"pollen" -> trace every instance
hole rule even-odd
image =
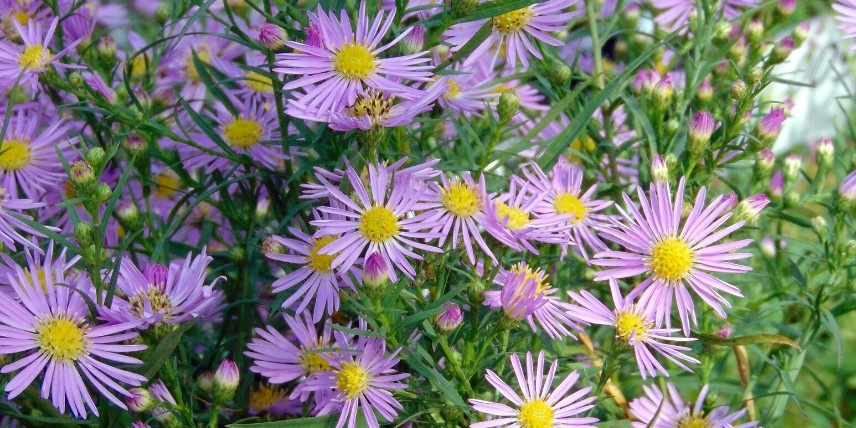
[[[547,281],[547,276],[545,272],[539,268],[535,269],[522,262],[512,266],[511,273],[518,274],[524,273],[524,280],[534,280],[537,284],[537,293],[541,293],[551,288],[551,286]]]
[[[496,213],[500,221],[507,221],[506,227],[510,230],[517,231],[515,230],[520,230],[528,226],[531,220],[530,219],[529,214],[516,207],[512,207],[506,204],[500,202],[496,204]]]
[[[311,374],[317,372],[328,371],[330,367],[326,359],[319,353],[310,352],[306,351],[302,351],[298,356],[298,362],[307,374]]]
[[[20,54],[18,59],[19,65],[23,68],[31,70],[38,70],[42,69],[47,65],[50,53],[42,44],[34,44],[26,47],[23,53]]]
[[[670,237],[661,242],[654,245],[651,251],[649,264],[656,276],[662,279],[673,281],[679,280],[685,276],[691,268],[694,260],[694,255],[688,244],[683,239],[676,237]]]
[[[245,74],[246,79],[245,82],[248,87],[252,90],[258,93],[273,93],[273,87],[272,80],[271,78],[256,72],[252,71],[247,71]]]
[[[541,399],[534,399],[524,403],[520,408],[518,416],[518,421],[522,428],[549,428],[553,427],[554,416],[554,412],[552,408],[548,403]]]
[[[461,94],[461,89],[459,85],[455,82],[451,80],[446,81],[448,88],[449,88],[447,92],[443,94],[443,98],[450,99],[455,99],[460,98]]]
[[[575,216],[568,220],[570,223],[575,224],[579,223],[587,218],[587,209],[579,198],[569,193],[561,193],[554,199],[554,208],[557,214],[572,214]]]
[[[519,31],[528,24],[534,15],[534,12],[531,6],[529,6],[494,17],[493,25],[495,30],[500,33],[506,35],[515,33]]]
[[[699,414],[694,414],[685,417],[680,420],[677,425],[677,428],[711,428],[711,425]]]
[[[374,243],[381,243],[386,242],[399,233],[400,228],[398,220],[393,212],[388,208],[381,206],[375,206],[364,213],[360,221],[359,229],[362,235],[370,241]]]
[[[167,171],[157,175],[153,180],[156,187],[156,192],[158,196],[165,198],[169,198],[175,195],[180,187],[180,179],[174,172],[167,170]]]
[[[616,336],[629,344],[631,337],[635,337],[636,340],[640,340],[646,337],[648,329],[649,329],[654,325],[635,311],[623,311],[618,313],[615,325]]]
[[[262,141],[263,127],[253,118],[247,119],[239,118],[235,118],[232,122],[222,127],[222,131],[226,142],[235,147],[246,149],[251,147]]]
[[[357,363],[345,363],[337,375],[336,386],[348,399],[352,399],[361,396],[369,386],[370,380],[370,376],[367,370]]]
[[[168,320],[172,315],[174,311],[174,307],[169,297],[160,288],[153,286],[149,286],[145,292],[139,292],[129,299],[131,310],[137,317],[142,318],[150,311],[153,313],[162,312],[164,321]]]
[[[457,217],[469,218],[476,214],[482,207],[482,200],[476,191],[472,187],[465,183],[459,182],[452,182],[448,189],[441,189],[440,198],[442,204],[448,211]]]
[[[8,172],[12,172],[20,170],[30,164],[31,158],[31,154],[29,142],[25,140],[18,140],[14,139],[4,141],[0,147],[0,169]]]
[[[323,247],[336,240],[337,236],[326,236],[315,240],[313,247],[310,251],[310,255],[306,257],[308,265],[316,272],[321,273],[327,273],[331,271],[331,264],[338,254],[319,254],[319,252]]]
[[[267,410],[268,408],[284,398],[285,398],[284,393],[279,389],[269,384],[261,384],[252,390],[251,391],[249,397],[249,408],[258,412],[262,412]]]
[[[368,90],[369,97],[358,96],[354,104],[347,109],[347,113],[352,117],[358,117],[369,116],[374,122],[378,122],[388,117],[393,105],[392,99],[388,97],[384,97],[380,92],[372,90]]]
[[[74,320],[70,319],[65,314],[60,316],[52,316],[44,320],[38,322],[35,328],[36,341],[42,350],[54,359],[65,362],[74,361],[81,357],[87,351],[88,345],[85,337],[86,327],[81,324],[83,320]]]
[[[368,48],[360,44],[351,43],[343,45],[333,58],[332,68],[343,77],[350,80],[362,80],[372,75],[377,68],[375,58]]]

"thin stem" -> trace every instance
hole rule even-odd
[[[586,10],[590,35],[592,42],[592,46],[594,61],[594,85],[599,89],[604,89],[604,79],[602,65],[602,58],[600,38],[598,32],[595,8],[597,7],[594,0],[586,0]]]
[[[449,346],[445,335],[440,335],[438,342],[447,360],[447,364],[451,367],[453,371],[460,379],[467,392],[471,397],[476,396],[470,384],[469,379],[463,371]]]

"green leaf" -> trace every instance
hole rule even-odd
[[[768,343],[777,344],[789,346],[802,352],[802,348],[794,341],[784,336],[771,334],[758,334],[727,338],[723,338],[716,336],[697,333],[693,335],[703,343],[718,346],[728,346],[733,347],[735,346]]]
[[[595,424],[596,427],[601,428],[627,428],[631,427],[631,421],[628,419],[623,419],[619,420],[616,420],[600,422]]]
[[[207,68],[207,64],[200,60],[195,50],[192,50],[192,57],[193,65],[200,79],[210,93],[226,107],[232,115],[237,116],[238,112],[231,100],[223,91],[222,89],[213,79]]]
[[[416,371],[424,377],[440,392],[461,410],[468,415],[470,414],[470,407],[464,401],[452,383],[436,370],[429,367],[422,362],[418,356],[409,349],[405,347],[402,351],[404,355],[404,359],[408,366]],[[416,347],[421,348],[421,346]]]
[[[147,379],[152,379],[173,353],[180,343],[183,334],[196,324],[192,321],[188,321],[183,324],[160,340],[158,346],[146,357],[146,361],[138,372]]]
[[[458,22],[465,22],[494,17],[526,7],[546,0],[497,0],[490,2],[482,3],[477,6],[473,12],[457,21]]]

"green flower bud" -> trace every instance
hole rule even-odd
[[[70,168],[69,177],[73,185],[76,196],[81,197],[89,196],[95,190],[96,182],[96,178],[91,165],[85,160],[73,162]]]
[[[91,223],[84,221],[82,221],[74,226],[74,231],[77,242],[81,247],[86,247],[93,244],[94,238],[94,231],[93,227]]]
[[[518,112],[520,99],[516,92],[512,88],[502,93],[498,102],[497,110],[500,123],[506,123]]]
[[[100,147],[94,147],[86,153],[86,159],[93,168],[97,171],[102,170],[106,163],[106,154],[104,150]]]

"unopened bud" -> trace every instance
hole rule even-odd
[[[762,144],[766,145],[774,141],[781,131],[782,125],[786,118],[784,111],[784,109],[778,108],[772,110],[759,121],[756,127],[756,135]]]
[[[729,40],[731,36],[732,30],[732,24],[727,21],[719,21],[715,26],[713,36],[714,40],[720,42],[724,42]]]
[[[756,224],[763,209],[770,203],[770,199],[765,194],[759,194],[750,196],[740,202],[737,206],[735,210],[734,220],[738,222],[743,221],[752,225]]]
[[[714,120],[710,113],[701,111],[696,113],[690,124],[688,135],[688,149],[689,153],[699,159],[704,153],[709,145],[710,139],[714,129]]]
[[[800,172],[802,168],[802,160],[800,156],[795,154],[790,154],[784,159],[783,166],[784,164],[783,172],[784,178],[786,183],[793,183],[799,176]]]
[[[453,303],[447,302],[444,306],[446,309],[434,317],[434,323],[437,329],[441,333],[448,333],[454,330],[462,323],[464,316],[460,307]]]
[[[570,68],[566,64],[558,62],[554,62],[550,70],[550,77],[553,82],[554,83],[559,86],[563,86],[567,85],[571,78],[572,73]]]
[[[745,82],[741,80],[737,80],[732,84],[730,92],[733,99],[737,101],[743,101],[748,95],[748,88]]]
[[[851,259],[855,257],[856,257],[856,240],[850,240],[846,241],[844,248],[844,255],[846,259]]]
[[[207,392],[211,392],[213,387],[214,377],[214,373],[209,371],[208,371],[201,374],[197,380],[197,385],[202,391]]]
[[[158,24],[163,25],[169,20],[171,16],[170,11],[170,7],[167,3],[162,3],[155,9],[154,16],[155,19]]]
[[[771,197],[776,198],[780,198],[783,196],[784,188],[784,179],[782,175],[781,171],[777,171],[770,180],[768,191]]]
[[[518,112],[520,100],[518,94],[512,88],[502,93],[499,99],[497,109],[500,123],[506,123]]]
[[[756,68],[751,69],[748,75],[749,83],[753,85],[757,85],[757,84],[761,83],[765,73],[763,69],[759,67],[754,67]]]
[[[268,236],[263,240],[262,245],[262,252],[265,254],[285,254],[285,248],[275,236]]]
[[[229,402],[234,396],[240,380],[240,375],[239,370],[235,362],[230,360],[223,360],[215,372],[213,378],[212,396],[215,402],[221,404]]]
[[[641,9],[638,4],[632,3],[626,6],[621,16],[624,21],[629,28],[636,28],[638,22],[641,15]]]
[[[91,223],[85,221],[81,221],[74,226],[75,238],[78,244],[82,247],[86,247],[93,244],[94,236],[94,229]]]
[[[68,78],[68,82],[70,86],[76,89],[80,89],[86,84],[85,80],[79,71],[74,71],[69,74]]]
[[[761,253],[770,258],[775,257],[777,250],[775,241],[767,234],[761,241],[760,245]]]
[[[112,195],[113,191],[108,184],[104,183],[98,183],[95,188],[94,197],[96,203],[100,204],[104,204],[109,200]]]
[[[700,85],[696,92],[696,96],[701,103],[704,104],[710,101],[713,97],[713,90],[711,82],[709,77],[703,80]]]
[[[775,164],[775,154],[771,151],[766,149],[759,152],[756,158],[755,166],[757,175],[761,178],[765,178],[769,176]]]
[[[451,7],[452,15],[457,18],[467,16],[471,14],[478,5],[478,0],[451,0]]]
[[[846,211],[852,211],[856,206],[856,171],[852,171],[841,183],[838,190],[839,195],[838,199],[842,209]]]
[[[807,39],[811,28],[810,21],[804,21],[795,28],[792,36],[796,47],[801,46],[803,42]]]
[[[792,208],[798,206],[800,202],[800,195],[797,191],[791,190],[785,194],[784,200],[784,204],[786,208]]]
[[[115,60],[117,51],[117,46],[114,38],[110,35],[102,36],[98,43],[96,48],[98,53],[102,56],[106,58]]]
[[[414,54],[422,52],[425,43],[426,31],[425,27],[421,25],[414,25],[412,29],[403,39],[405,51],[410,54]]]
[[[764,27],[763,23],[759,20],[756,19],[749,22],[747,26],[746,33],[747,38],[750,43],[755,44],[759,43],[763,39],[764,31]]]
[[[139,210],[134,202],[128,201],[121,201],[117,203],[115,210],[117,217],[121,220],[123,225],[128,229],[134,231],[139,229],[142,225],[142,220],[140,216]]]
[[[261,44],[271,50],[278,50],[285,46],[283,45],[287,39],[287,32],[281,27],[271,23],[264,23],[259,29],[259,34],[258,39]]]
[[[156,403],[154,396],[147,389],[138,387],[136,388],[132,388],[128,390],[129,394],[125,399],[129,409],[135,412],[144,412],[152,409]]]
[[[85,156],[90,165],[97,171],[102,170],[106,161],[106,154],[103,148],[99,147],[94,147],[88,151]]]
[[[375,289],[382,287],[387,283],[389,276],[389,267],[387,263],[380,253],[373,252],[366,260],[362,275],[363,285],[370,288]]]
[[[668,183],[669,179],[669,168],[666,161],[666,158],[658,154],[654,156],[652,161],[651,172],[652,178],[657,182],[664,183]]]
[[[81,197],[89,196],[95,190],[96,178],[91,165],[86,160],[81,160],[73,163],[70,168],[69,176],[74,188],[76,196]]]
[[[787,36],[780,41],[774,45],[772,52],[770,56],[770,60],[772,64],[777,64],[782,62],[787,59],[792,52],[795,46],[795,42],[793,38],[789,36]]]
[[[796,7],[796,0],[779,0],[777,8],[780,13],[785,16],[790,16],[794,11]]]
[[[482,280],[477,279],[467,285],[467,292],[471,302],[477,305],[481,304],[485,300],[484,293],[488,287]]]
[[[730,337],[733,332],[733,328],[732,327],[728,325],[724,325],[724,326],[719,327],[715,333],[715,335],[721,338],[726,338]]]
[[[815,216],[811,221],[811,225],[813,230],[817,235],[822,243],[827,241],[828,237],[828,225],[825,219],[820,216]]]
[[[660,110],[666,110],[671,102],[674,93],[673,80],[671,73],[666,73],[655,86],[652,94],[654,99],[654,105]]]

